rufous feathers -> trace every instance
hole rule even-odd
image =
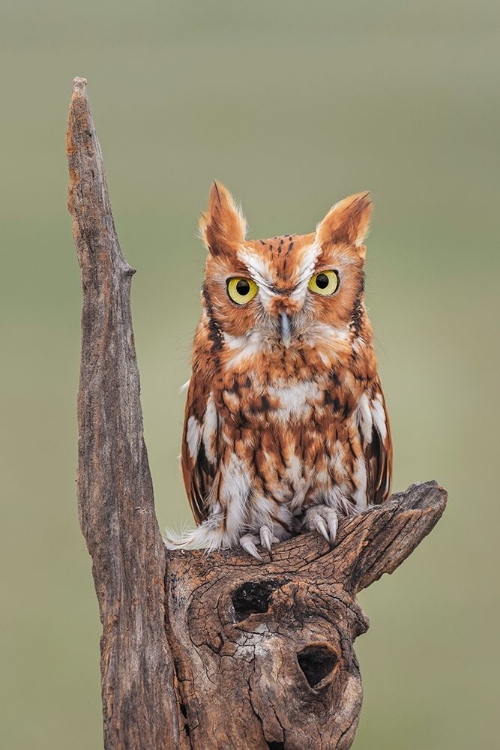
[[[246,221],[225,186],[213,182],[207,210],[200,220],[200,231],[209,250],[202,293],[202,315],[193,343],[192,374],[188,389],[182,450],[182,468],[187,493],[198,526],[184,535],[169,533],[167,545],[178,548],[241,546],[258,559],[276,543],[304,530],[316,530],[334,544],[338,518],[360,511],[389,497],[393,456],[390,426],[373,346],[371,326],[364,303],[364,241],[369,225],[372,204],[368,193],[356,194],[337,203],[310,234],[283,235],[264,240],[246,240]]]
[[[352,195],[334,205],[317,227],[317,237],[320,245],[342,244],[360,246],[368,233],[372,208],[369,192]]]
[[[234,251],[244,242],[246,234],[246,221],[240,209],[235,203],[229,191],[221,183],[214,181],[210,190],[208,206],[206,212],[201,215],[199,225],[200,233],[211,253],[217,255],[229,251]]]

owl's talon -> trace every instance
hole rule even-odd
[[[239,539],[240,546],[249,554],[259,561],[263,562],[263,558],[258,551],[254,540],[258,538],[251,534],[246,534]]]
[[[314,526],[316,530],[320,532],[327,542],[330,543],[330,539],[326,525],[323,518],[319,517],[314,520]]]
[[[260,529],[260,539],[262,546],[266,548],[272,560],[272,543],[275,539],[269,527],[267,526],[262,526]]]
[[[310,530],[317,530],[328,542],[332,547],[336,538],[338,526],[338,517],[335,509],[322,505],[309,508],[306,512],[303,526]]]
[[[338,517],[336,512],[332,509],[327,509],[332,512],[327,515],[329,515],[327,523],[328,523],[329,534],[332,546],[335,542],[338,528]]]

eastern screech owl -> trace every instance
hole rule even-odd
[[[311,234],[278,236],[268,240],[246,240],[246,221],[227,190],[219,183],[212,184],[207,213],[201,217],[200,229],[208,250],[202,298],[203,313],[195,335],[182,446],[182,468],[187,493],[198,527],[177,537],[170,533],[167,545],[172,548],[228,548],[239,544],[252,555],[262,560],[256,545],[260,543],[271,552],[271,545],[303,529],[316,529],[333,544],[339,516],[351,515],[387,498],[390,489],[392,454],[391,434],[372,343],[372,331],[364,303],[364,239],[369,226],[371,203],[368,193],[353,195],[336,204]]]

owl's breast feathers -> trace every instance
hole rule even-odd
[[[218,352],[218,371],[214,370],[212,361],[194,368],[188,394],[182,457],[184,478],[193,512],[198,524],[215,513],[223,519],[232,514],[235,524],[253,526],[252,507],[272,514],[275,523],[291,526],[293,517],[312,504],[328,504],[347,514],[384,500],[389,495],[392,455],[390,429],[373,352],[356,362],[350,357],[345,365],[337,360],[326,367],[320,351],[283,351],[278,358],[268,357],[236,369],[228,367],[223,346]],[[274,506],[281,509],[274,515]]]

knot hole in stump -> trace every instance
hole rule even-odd
[[[297,658],[299,665],[307,680],[311,688],[315,689],[321,686],[321,683],[333,672],[338,661],[338,656],[328,645],[314,644],[305,648],[297,654]]]
[[[232,593],[231,597],[237,622],[241,622],[247,618],[252,614],[267,612],[269,607],[269,601],[274,591],[282,586],[286,582],[273,579],[264,579],[262,580],[247,582],[239,587]]]

